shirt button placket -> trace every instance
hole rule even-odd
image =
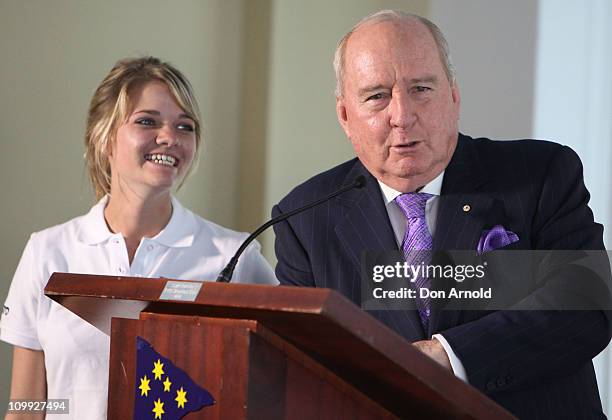
[[[156,254],[156,244],[148,238],[143,238],[141,245],[138,251],[132,264],[133,275],[142,276],[150,276],[149,270],[152,265],[154,259]]]
[[[122,247],[125,248],[124,241],[116,235],[111,241],[114,247],[113,252],[115,263],[118,266],[117,271],[119,275],[126,275],[128,272],[125,261],[126,255],[125,249],[122,249]]]

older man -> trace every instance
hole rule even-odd
[[[482,234],[496,227],[512,249],[603,249],[602,227],[593,221],[579,159],[569,148],[546,142],[532,141],[496,142],[486,139],[473,139],[458,132],[460,97],[445,39],[436,25],[421,17],[393,11],[382,11],[361,21],[339,43],[334,64],[337,78],[336,109],[339,121],[358,156],[299,185],[272,210],[276,216],[337,189],[361,175],[369,179],[365,188],[353,190],[276,227],[277,278],[284,284],[336,289],[360,305],[360,268],[362,252],[372,250],[410,250],[414,245],[423,249],[474,250],[482,246]],[[591,360],[610,340],[608,319],[602,311],[563,312],[559,311],[439,311],[422,303],[417,310],[369,311],[415,346],[521,418],[599,418],[603,416]]]

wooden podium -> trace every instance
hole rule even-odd
[[[470,385],[464,383],[411,346],[407,341],[335,291],[325,289],[198,282],[183,282],[167,279],[82,275],[55,273],[49,280],[45,294],[111,336],[108,409],[108,419],[132,419],[136,386],[136,336],[140,336],[214,396],[216,404],[186,415],[185,419],[366,419],[391,418],[464,419],[510,419],[514,417]],[[160,299],[170,284],[201,288],[193,301]]]

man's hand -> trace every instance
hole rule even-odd
[[[433,339],[414,342],[413,344],[416,348],[448,370],[453,371],[447,354],[440,342],[435,338]]]

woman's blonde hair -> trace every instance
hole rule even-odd
[[[88,113],[85,137],[85,158],[91,182],[97,199],[101,198],[105,195],[110,193],[111,177],[110,163],[108,157],[108,152],[115,141],[118,128],[127,120],[132,105],[130,95],[134,87],[149,81],[159,81],[166,84],[177,103],[189,118],[194,121],[194,129],[196,140],[196,159],[200,144],[201,128],[199,109],[191,84],[181,72],[171,65],[154,57],[127,58],[118,61],[96,90],[91,100]]]

